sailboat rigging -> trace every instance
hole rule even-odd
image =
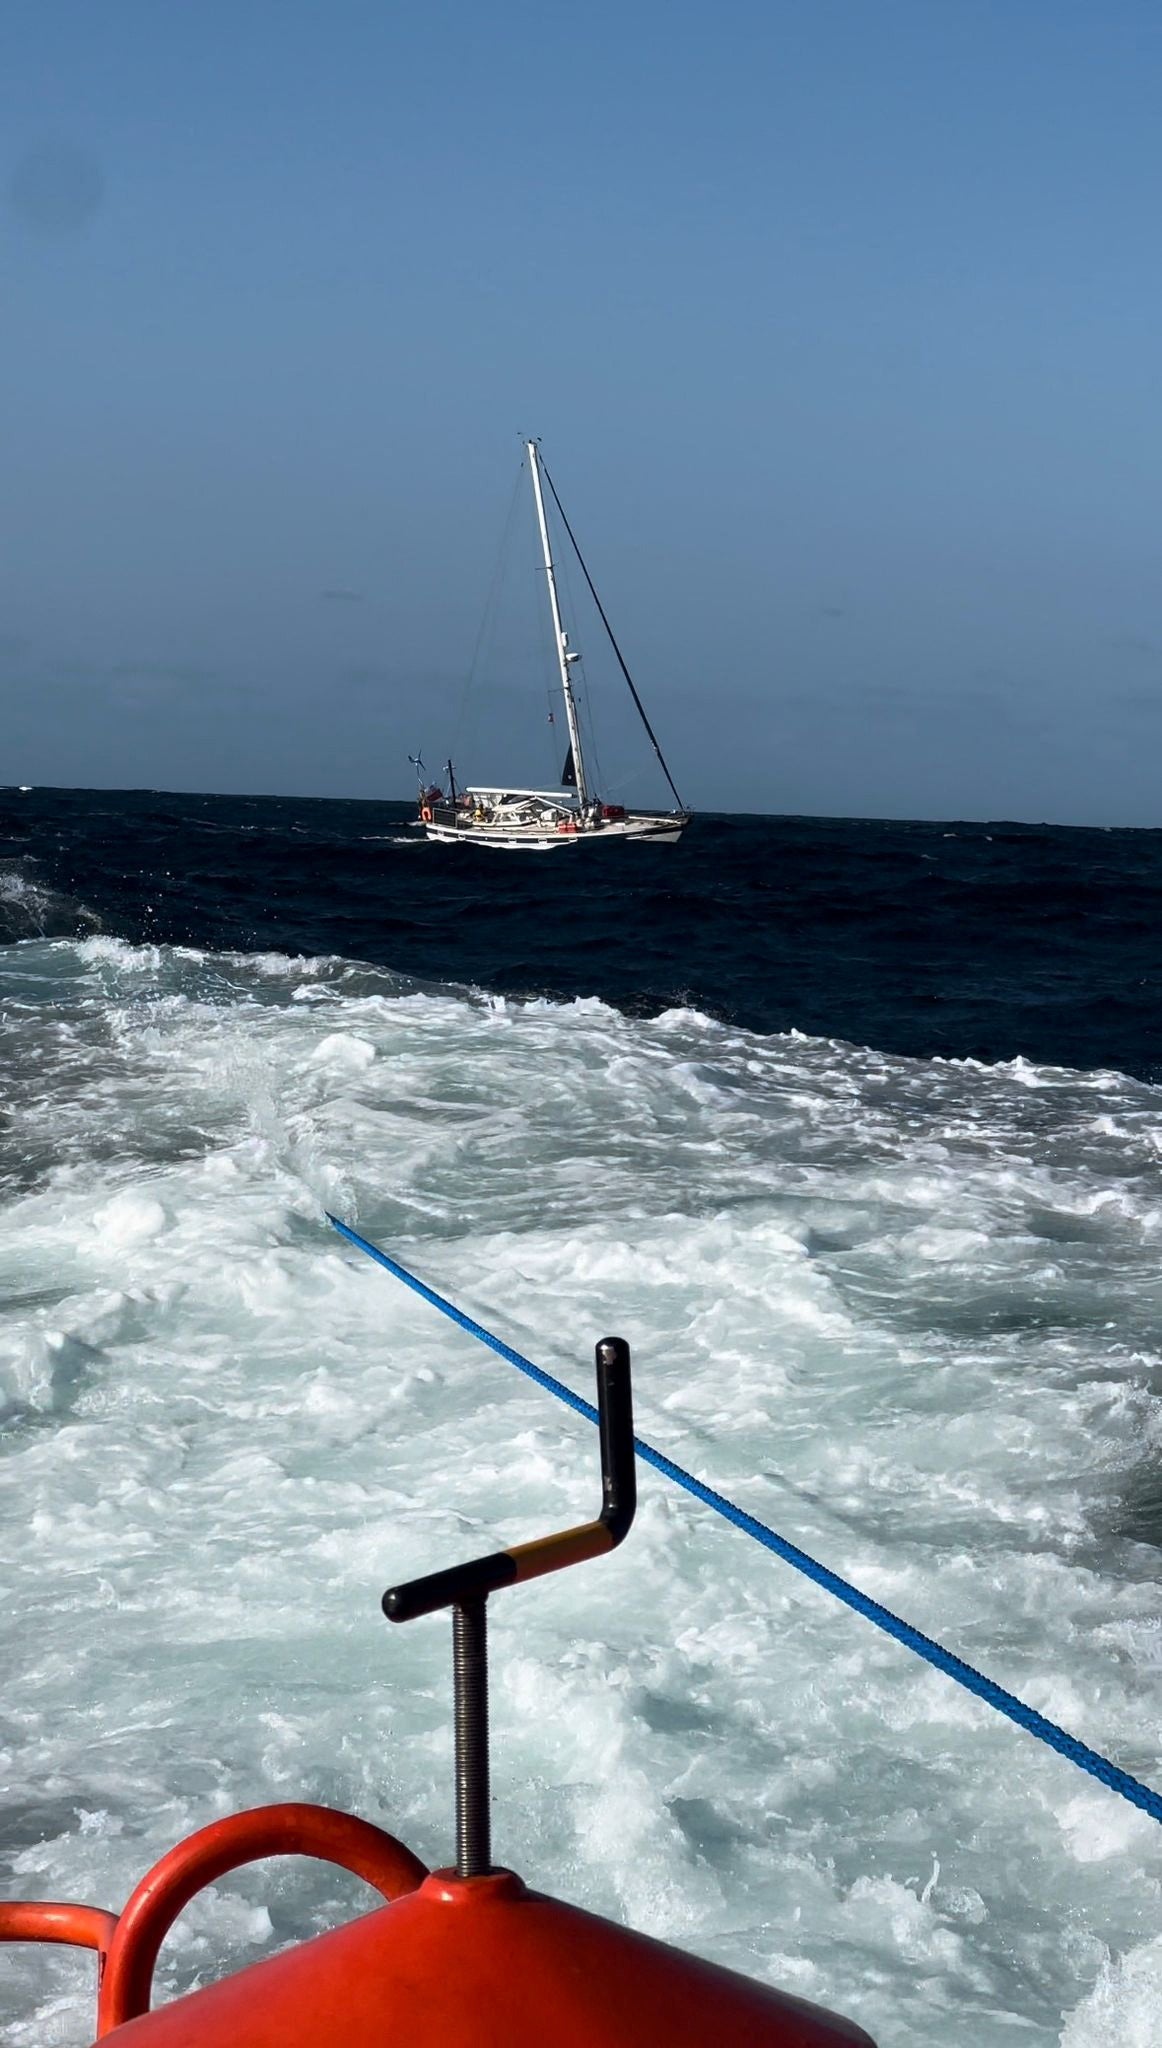
[[[663,844],[676,842],[691,817],[681,800],[535,440],[526,443],[569,744],[558,790],[549,791],[469,784],[458,791],[451,761],[446,763],[447,788],[427,784],[421,757],[412,757],[419,783],[418,824],[431,840],[502,848],[538,850],[627,839]],[[581,656],[572,648],[562,618],[544,495],[546,483],[650,742],[675,799],[675,809],[668,812],[631,810],[602,800],[594,786],[586,761],[571,672]]]

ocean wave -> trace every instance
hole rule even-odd
[[[421,977],[341,954],[312,954],[146,943],[102,932],[83,937],[55,938],[39,950],[26,939],[19,954],[9,959],[5,977],[10,987],[32,974],[44,1000],[56,974],[65,993],[79,972],[98,972],[100,994],[112,999],[121,976],[127,993],[148,983],[154,993],[218,995],[223,1001],[258,999],[302,1003],[425,996],[504,1014],[608,1019],[612,1028],[622,1024],[717,1039],[726,1047],[800,1046],[839,1060],[907,1073],[1002,1077],[1031,1092],[1064,1088],[1102,1094],[1126,1088],[1136,1102],[1158,1101],[1162,1083],[1142,1081],[1113,1067],[1076,1068],[1033,1060],[1022,1054],[993,1058],[941,1053],[924,1056],[887,1053],[876,1047],[791,1026],[769,1033],[741,1026],[695,1003],[652,1004],[642,1013],[599,996],[553,992],[507,993],[466,981]],[[50,899],[66,905],[62,914],[90,916],[83,908],[75,913],[64,899]]]
[[[1155,947],[1162,855],[1159,835],[809,819],[698,819],[673,849],[623,849],[624,859],[501,863],[481,852],[435,848],[408,829],[410,806],[152,794],[39,791],[6,804],[11,851],[35,855],[40,882],[99,916],[100,928],[136,940],[232,952],[344,957],[390,968],[430,986],[449,981],[517,997],[596,995],[636,1017],[683,1005],[766,1034],[792,1028],[916,1057],[1026,1058],[1035,1065],[1100,1066],[1158,1078]],[[425,859],[398,861],[400,847],[423,847]]]
[[[19,861],[12,863],[0,863],[0,946],[32,937],[70,936],[101,929],[100,915],[86,905],[49,887],[37,877],[30,862]]]
[[[710,1014],[696,988],[641,1015],[609,991],[491,991],[453,945],[430,980],[333,950],[32,936],[0,955],[6,1117],[0,1135],[0,1445],[11,1480],[0,1631],[9,1754],[2,1859],[10,1892],[119,1902],[171,1841],[227,1808],[283,1798],[327,1799],[398,1829],[433,1863],[448,1860],[451,1806],[446,1629],[384,1630],[377,1603],[385,1583],[591,1513],[596,1449],[585,1429],[334,1237],[323,1212],[343,1214],[522,1351],[588,1394],[594,1340],[615,1329],[632,1343],[641,1433],[790,1537],[1139,1774],[1158,1782],[1162,1404],[1158,1088],[1108,1066],[904,1053]],[[1158,1970],[1140,1915],[1162,1881],[1160,1830],[643,1472],[638,1526],[614,1558],[499,1599],[492,1627],[497,1851],[533,1882],[850,2012],[899,2048],[1022,2037],[1041,2048],[1149,2028]],[[162,1955],[159,1998],[345,1915],[349,1893],[320,1865],[207,1893]],[[44,1958],[14,1951],[4,1970],[14,2048],[87,2024],[89,1990],[45,1991]]]
[[[31,1816],[7,1855],[11,1890],[120,1899],[171,1840],[228,1805],[288,1797],[331,1799],[402,1829],[432,1862],[448,1856],[446,1637],[438,1626],[382,1635],[376,1601],[388,1580],[585,1515],[595,1481],[594,1444],[538,1394],[337,1243],[322,1211],[344,1212],[521,1349],[587,1392],[594,1338],[615,1327],[632,1342],[640,1429],[671,1454],[1071,1727],[1151,1775],[1161,1617],[1141,1486],[1160,1437],[1155,1094],[1136,1082],[1096,1091],[1088,1074],[1030,1090],[1026,1072],[908,1061],[798,1034],[766,1038],[683,1009],[637,1020],[593,999],[562,1006],[393,989],[349,963],[138,948],[104,938],[19,950],[71,966],[46,1002],[9,1013],[6,1044],[24,1081],[8,1138],[41,1174],[4,1192],[0,1365],[18,1510],[5,1534],[12,1593],[2,1624],[13,1782]],[[535,1881],[848,2010],[905,2048],[1017,2026],[1049,2048],[1065,2024],[1143,2009],[1150,1968],[1106,1963],[1140,1943],[1140,1896],[1162,1879],[1158,1829],[1011,1731],[643,1474],[639,1527],[617,1558],[499,1602],[493,1626],[496,1828],[503,1855]],[[280,1881],[277,1928],[254,1918],[239,1951],[238,1898],[209,1898],[160,1966],[160,1997],[344,1912],[342,1887],[322,1868]],[[45,2010],[26,1959],[10,1980],[37,2018],[13,2042],[43,2038]],[[242,1888],[248,1914],[268,1895],[257,1877]]]

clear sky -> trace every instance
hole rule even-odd
[[[525,432],[537,433],[685,798],[697,807],[867,815],[1000,817],[1162,827],[1162,10],[1155,0],[619,0],[412,0],[71,0],[5,0],[0,38],[0,781],[375,796],[410,793],[409,751],[438,763],[454,741],[462,774],[544,777],[547,717],[529,505],[517,504],[517,561],[480,636]],[[607,792],[663,796],[605,761]],[[466,720],[458,710],[480,637]]]

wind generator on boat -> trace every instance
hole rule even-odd
[[[451,760],[446,767],[448,790],[426,784],[421,756],[412,757],[419,779],[419,825],[430,839],[515,850],[542,850],[626,839],[662,844],[677,842],[691,815],[683,805],[535,440],[526,443],[569,740],[569,746],[558,791],[531,790],[503,785],[471,785],[458,792]],[[563,626],[542,484],[547,485],[639,714],[677,806],[670,812],[638,811],[601,800],[587,768],[571,672],[580,659]]]

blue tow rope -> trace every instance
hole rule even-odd
[[[665,1456],[642,1438],[634,1438],[637,1456],[783,1560],[980,1699],[1161,1823],[1162,1797],[896,1615]],[[328,1212],[328,1220],[340,1235],[453,1321],[591,1423],[598,1423],[598,1409],[513,1349],[428,1286],[390,1256]]]

